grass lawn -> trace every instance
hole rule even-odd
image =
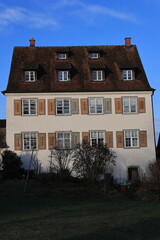
[[[148,240],[160,240],[160,202],[149,202],[138,200],[131,194],[129,195],[125,193],[114,193],[108,198],[105,197],[99,194],[90,193],[85,189],[80,188],[79,186],[73,185],[56,186],[52,184],[48,186],[41,185],[34,180],[30,180],[26,194],[23,194],[24,183],[21,179],[20,181],[6,182],[0,184],[0,240],[74,240],[134,240],[132,239],[141,240],[141,239]]]

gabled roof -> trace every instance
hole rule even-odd
[[[7,89],[2,93],[49,92],[66,92],[109,91],[153,91],[149,84],[140,59],[136,46],[132,45],[128,47],[124,45],[119,45],[115,46],[81,46],[59,47],[15,47],[14,49],[10,73]],[[102,69],[105,73],[105,80],[100,82],[91,82],[91,72],[93,69],[98,70]],[[135,73],[135,80],[131,81],[123,81],[121,75],[121,69],[134,69]],[[71,80],[67,82],[57,82],[57,70],[66,70],[70,71]],[[37,72],[37,81],[33,82],[24,82],[24,70],[33,70],[34,68]],[[90,59],[89,56],[90,52],[96,52],[100,53],[100,57],[97,59]],[[67,59],[61,60],[57,58],[57,53],[67,53],[68,57]]]

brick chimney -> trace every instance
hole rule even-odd
[[[130,37],[126,37],[125,40],[125,46],[130,47],[131,45],[131,38]]]
[[[33,37],[30,41],[29,39],[30,43],[30,47],[35,47],[35,39]]]

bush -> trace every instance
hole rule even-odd
[[[14,152],[7,150],[2,153],[2,163],[3,173],[3,177],[6,179],[13,179],[17,178],[18,179],[22,178],[24,173],[24,169],[20,166],[22,166],[22,162],[20,157]]]

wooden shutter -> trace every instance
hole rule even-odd
[[[106,132],[106,144],[108,148],[113,148],[113,132]]]
[[[54,133],[48,133],[48,148],[50,149],[54,149],[56,146],[56,134]]]
[[[140,147],[147,147],[147,131],[140,131],[139,134]]]
[[[46,133],[39,133],[38,137],[39,141],[39,150],[43,150],[46,149]]]
[[[115,113],[118,114],[122,114],[122,99],[120,98],[115,98]]]
[[[38,114],[40,115],[44,115],[45,113],[45,99],[38,99]]]
[[[48,115],[55,115],[55,100],[53,99],[48,99]]]
[[[22,113],[21,100],[14,100],[14,115],[21,115]]]
[[[124,146],[124,142],[123,131],[117,131],[116,134],[117,149],[118,148],[123,148]]]
[[[81,102],[81,114],[88,114],[88,99],[82,99],[80,100]]]
[[[75,146],[80,144],[80,133],[78,132],[73,132],[72,135],[72,146],[75,147]]]
[[[141,113],[145,113],[145,99],[143,96],[142,98],[138,98],[138,112]]]
[[[109,114],[112,113],[112,107],[111,102],[111,98],[105,98],[104,101],[104,112],[105,114]]]
[[[84,146],[88,146],[89,144],[89,132],[82,132],[82,142]]]
[[[22,138],[21,134],[14,134],[14,146],[15,150],[22,150]]]
[[[74,114],[79,114],[79,99],[71,99],[71,113]]]

